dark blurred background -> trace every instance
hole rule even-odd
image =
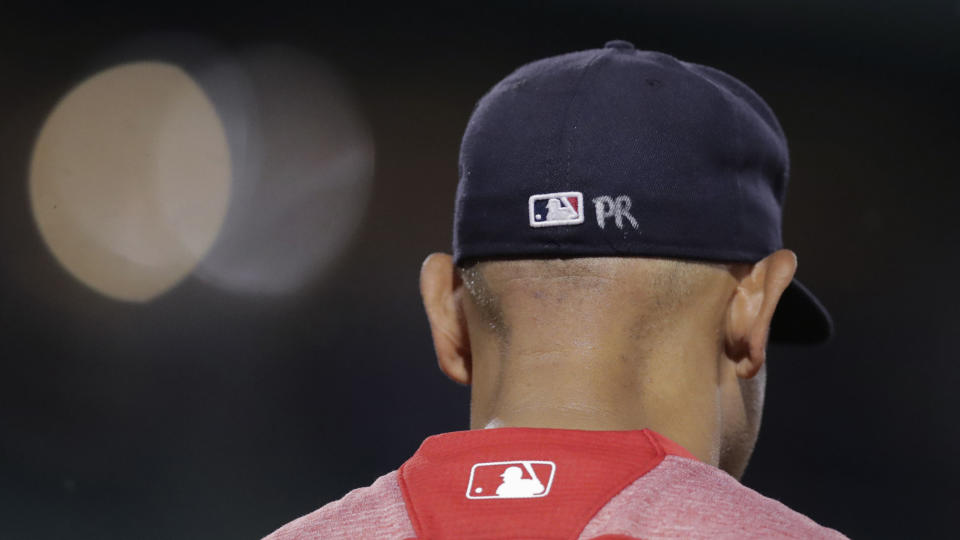
[[[801,279],[831,308],[839,332],[833,344],[817,348],[771,348],[764,425],[745,484],[855,538],[955,538],[960,442],[956,328],[960,323],[958,263],[960,5],[954,0],[842,1],[490,2],[467,4],[105,2],[92,5],[62,2],[4,3],[0,20],[0,538],[255,538],[398,467],[429,434],[468,428],[468,390],[446,380],[436,366],[417,287],[419,263],[431,251],[448,250],[459,140],[473,104],[489,87],[523,62],[621,39],[732,73],[756,89],[777,113],[792,145],[792,182],[785,213],[785,244],[799,254]],[[67,141],[46,126],[78,85],[111,68],[147,60],[180,67],[205,93],[182,123],[201,122],[205,94],[220,119],[235,183],[209,186],[220,202],[231,200],[222,230],[208,225],[206,240],[149,291],[109,291],[102,283],[139,283],[149,262],[96,265],[97,248],[130,262],[90,224],[151,227],[167,218],[75,214],[42,217],[44,188],[63,195],[60,205],[76,204],[77,188],[108,210],[143,198],[99,182],[98,164],[84,173],[91,186],[55,183],[85,146],[66,152],[48,144],[105,136],[86,104],[73,100]],[[140,229],[116,242],[156,255]],[[180,148],[176,129],[160,142]],[[162,182],[163,161],[158,164],[148,175]]]

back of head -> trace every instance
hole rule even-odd
[[[459,265],[496,258],[657,257],[726,263],[754,263],[782,248],[781,212],[786,193],[789,165],[786,137],[770,108],[748,85],[714,68],[685,62],[663,53],[638,50],[624,41],[611,41],[602,49],[581,51],[539,60],[521,67],[492,88],[478,103],[466,128],[461,147],[454,224],[454,260]],[[826,340],[833,330],[828,315],[814,296],[798,283],[791,283],[772,335],[775,341],[814,343]]]
[[[738,475],[743,470],[759,426],[767,340],[807,343],[823,342],[833,333],[829,316],[813,295],[793,279],[797,258],[781,244],[781,212],[787,186],[788,156],[784,133],[768,105],[744,83],[718,70],[614,41],[602,48],[561,55],[524,65],[492,88],[475,107],[462,141],[454,225],[454,256],[432,255],[423,266],[421,287],[441,368],[454,380],[472,385],[471,426],[512,425],[590,429],[652,428],[687,446],[693,453]]]

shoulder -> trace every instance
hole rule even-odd
[[[415,534],[409,519],[400,487],[397,480],[397,472],[393,471],[377,479],[372,485],[351,491],[342,498],[326,505],[285,525],[265,538],[265,540],[287,540],[357,538],[383,539],[413,538]]]
[[[741,484],[731,476],[719,469],[695,460],[677,456],[668,456],[657,467],[631,484],[608,502],[594,517],[584,530],[580,538],[592,538],[602,535],[626,535],[646,537],[721,538],[777,538],[840,539],[845,537],[837,531],[822,526],[774,499],[768,498]]]

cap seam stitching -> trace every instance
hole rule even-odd
[[[739,109],[733,101],[742,99],[721,84],[717,83],[709,74],[705,74],[693,69],[692,66],[708,68],[708,73],[711,66],[703,66],[694,63],[684,62],[684,66],[687,70],[703,79],[716,90],[727,106],[733,120],[733,125],[735,132],[735,143],[738,150],[738,159],[734,173],[736,188],[736,213],[737,217],[734,232],[733,242],[737,247],[741,246],[744,225],[743,220],[743,193],[741,173],[744,160],[746,156],[741,118],[738,113]]]
[[[570,114],[574,107],[574,103],[580,95],[580,92],[586,78],[586,74],[598,59],[600,59],[608,51],[603,49],[596,53],[592,59],[584,66],[574,86],[573,92],[564,112],[563,118],[561,122],[561,132],[558,145],[564,158],[564,162],[559,170],[565,183],[569,183],[569,176],[571,157],[572,151],[568,136]]]

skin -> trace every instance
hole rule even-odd
[[[431,329],[439,366],[451,380],[471,386],[471,429],[502,427],[529,427],[592,430],[624,430],[651,429],[681,444],[696,457],[740,479],[746,467],[759,431],[764,392],[766,347],[770,324],[777,302],[796,272],[797,258],[790,250],[778,250],[755,264],[713,264],[650,258],[589,258],[482,262],[465,270],[454,267],[450,254],[430,254],[421,270],[421,292]]]

